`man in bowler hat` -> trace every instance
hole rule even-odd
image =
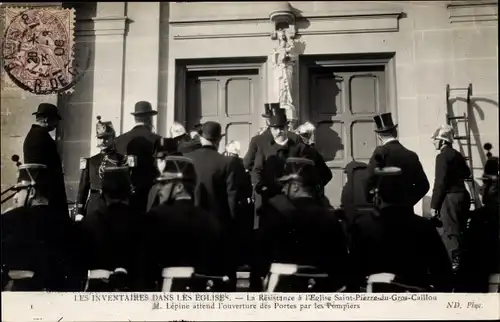
[[[49,204],[55,211],[64,216],[69,217],[67,199],[65,186],[63,169],[60,156],[58,151],[57,144],[49,133],[57,129],[61,117],[56,106],[48,103],[41,103],[38,107],[37,111],[32,114],[36,116],[36,123],[33,124],[24,141],[23,147],[24,163],[31,163],[42,164],[46,166],[49,175],[52,179],[53,183],[49,200]]]
[[[89,158],[82,158],[80,161],[81,174],[77,198],[77,217],[75,218],[78,222],[86,214],[94,211],[101,206],[102,202],[101,187],[102,176],[105,168],[111,166],[123,166],[127,164],[127,157],[117,152],[115,146],[115,138],[116,134],[112,122],[101,122],[101,117],[97,116],[96,135],[98,142],[98,146],[101,150],[99,153]]]
[[[145,101],[141,101],[135,104],[135,111],[130,114],[134,115],[136,125],[133,129],[119,136],[116,140],[116,148],[118,152],[124,155],[134,155],[137,159],[137,163],[131,174],[131,179],[135,190],[131,200],[131,205],[137,212],[145,212],[147,207],[148,195],[155,179],[158,175],[158,170],[155,164],[154,154],[156,147],[159,143],[161,137],[153,132],[153,116],[158,113],[152,109],[151,103]]]
[[[429,182],[424,171],[417,154],[405,148],[398,140],[397,124],[393,123],[391,112],[374,116],[376,127],[375,131],[382,145],[376,147],[368,164],[368,176],[365,191],[369,200],[373,200],[373,193],[378,179],[374,173],[374,168],[379,167],[378,160],[383,160],[387,166],[399,167],[402,171],[402,175],[397,177],[388,177],[388,179],[383,179],[382,185],[387,184],[398,203],[402,206],[412,209],[417,202],[427,193],[430,187]]]

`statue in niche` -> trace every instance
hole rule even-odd
[[[288,118],[291,122],[291,125],[297,119],[295,107],[293,103],[293,98],[292,94],[293,88],[293,77],[296,60],[296,56],[294,52],[295,44],[292,38],[288,36],[285,29],[279,29],[276,34],[277,35],[278,45],[274,50],[273,55],[273,64],[275,71],[275,78],[277,83],[276,90],[277,88],[278,100],[281,105],[281,107],[286,109]]]

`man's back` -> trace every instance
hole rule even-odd
[[[234,216],[237,202],[237,185],[234,179],[235,173],[231,167],[236,167],[237,161],[219,154],[215,148],[210,146],[203,146],[197,150],[184,155],[193,160],[197,175],[198,183],[195,194],[196,205],[216,216],[224,223],[228,222]]]
[[[412,283],[422,287],[432,285],[439,291],[450,291],[452,274],[451,265],[445,248],[434,226],[426,219],[402,210],[388,208],[369,216],[360,216],[351,227],[351,256],[356,276],[361,283],[366,276],[377,273],[392,273],[406,281],[411,285]]]

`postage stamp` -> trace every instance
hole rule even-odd
[[[77,78],[77,74],[75,70],[74,47],[74,30],[75,16],[74,9],[54,8],[17,8],[13,7],[4,9],[5,24],[6,28],[4,38],[2,51],[3,67],[12,82],[19,88],[39,95],[71,92]]]

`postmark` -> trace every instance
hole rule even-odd
[[[52,8],[5,8],[5,19],[6,29],[2,49],[3,67],[10,80],[21,89],[40,95],[54,94],[71,92],[76,81],[79,77],[75,67],[74,52],[74,9]]]

